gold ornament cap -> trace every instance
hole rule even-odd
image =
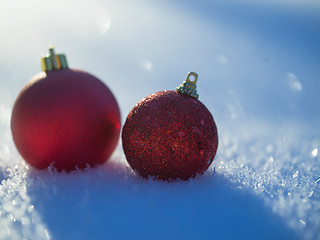
[[[185,81],[178,87],[176,89],[177,92],[184,94],[188,96],[194,97],[194,98],[198,99],[199,95],[197,94],[196,85],[196,84],[198,77],[197,73],[193,72],[189,72]],[[192,80],[190,80],[191,75],[192,76],[195,78]]]
[[[68,66],[65,54],[55,54],[53,46],[50,46],[49,49],[49,54],[43,57],[42,58],[41,60],[42,70],[47,72],[48,71],[58,70],[63,69],[68,69]]]

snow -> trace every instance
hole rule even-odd
[[[0,29],[1,33],[0,60],[0,239],[320,239],[320,156],[320,107],[318,97],[320,67],[320,5],[315,1],[217,1],[121,1],[61,1],[50,2],[37,0],[27,2],[3,0],[0,4]],[[10,129],[11,109],[15,98],[28,79],[40,71],[40,57],[45,54],[50,43],[54,45],[57,53],[66,53],[70,66],[86,70],[103,80],[113,91],[120,104],[123,121],[131,108],[143,97],[157,91],[174,88],[182,83],[188,71],[198,72],[198,97],[213,114],[218,127],[220,144],[216,158],[206,174],[187,181],[166,182],[142,179],[133,172],[126,162],[120,143],[115,152],[107,164],[70,173],[59,173],[50,168],[40,171],[26,165],[13,144]]]

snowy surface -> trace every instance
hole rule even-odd
[[[320,77],[320,5],[318,1],[309,0],[253,1],[150,1],[43,1],[1,0],[0,5],[0,182],[0,239],[320,239],[320,106],[319,101]],[[213,114],[218,127],[220,143],[215,161],[206,173],[188,181],[166,182],[142,179],[133,172],[127,164],[121,148],[121,142],[109,162],[99,167],[71,173],[58,173],[51,169],[39,171],[25,164],[13,144],[9,125],[12,105],[20,90],[31,77],[40,71],[40,57],[45,55],[50,44],[54,45],[57,53],[66,53],[70,67],[83,69],[99,77],[112,89],[121,107],[123,121],[131,108],[143,97],[157,91],[176,88],[190,70],[199,73],[198,88],[199,98]]]

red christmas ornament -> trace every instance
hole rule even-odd
[[[197,73],[189,73],[185,82],[175,91],[163,91],[152,94],[141,100],[130,112],[123,127],[122,136],[123,147],[127,160],[131,167],[143,177],[153,176],[158,179],[167,180],[179,178],[185,180],[195,176],[198,173],[202,174],[207,169],[214,159],[218,145],[218,140],[217,129],[213,117],[206,107],[197,99],[196,87]],[[194,80],[190,81],[190,76],[194,76]]]
[[[49,56],[42,58],[42,64],[43,72],[35,76],[22,90],[17,98],[13,108],[11,119],[11,128],[14,142],[18,150],[27,163],[39,169],[47,168],[51,164],[59,170],[73,170],[77,168],[84,168],[88,165],[92,166],[103,163],[109,158],[117,144],[120,133],[120,111],[116,99],[106,85],[94,76],[79,70],[69,69],[64,55],[55,55],[51,46]]]

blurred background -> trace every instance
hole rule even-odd
[[[271,211],[284,218],[284,222],[293,229],[300,229],[298,236],[307,239],[319,239],[319,181],[320,104],[319,100],[320,74],[320,2],[316,0],[249,0],[237,1],[233,0],[163,1],[127,0],[119,1],[111,0],[71,1],[59,0],[54,1],[40,0],[0,0],[0,163],[2,177],[9,176],[4,170],[22,161],[13,144],[9,126],[11,111],[15,98],[28,80],[41,71],[40,58],[47,54],[49,45],[54,45],[56,53],[65,53],[70,67],[85,70],[102,80],[112,90],[120,105],[123,123],[131,108],[142,98],[157,91],[172,90],[183,82],[189,70],[199,74],[197,87],[200,99],[212,113],[217,124],[220,138],[220,145],[214,168],[221,174],[239,187],[243,182],[247,189],[259,192]],[[120,142],[116,160],[125,163]],[[293,198],[286,194],[291,191],[303,193]],[[284,191],[278,192],[280,184],[285,184]],[[299,181],[294,177],[296,173],[301,177]]]
[[[176,88],[185,78],[188,71],[196,71],[199,75],[198,91],[201,99],[212,111],[220,126],[230,119],[235,122],[253,119],[269,120],[276,124],[289,120],[296,121],[300,120],[315,124],[319,123],[320,106],[317,100],[319,86],[320,58],[320,28],[320,5],[318,1],[285,1],[166,1],[59,1],[54,2],[33,0],[26,2],[17,0],[11,1],[3,0],[0,4],[1,54],[0,59],[1,85],[1,103],[10,108],[15,98],[21,89],[30,78],[40,71],[40,58],[45,55],[50,44],[54,45],[56,51],[67,54],[70,66],[88,71],[101,79],[112,89],[120,104],[124,119],[131,108],[143,97],[157,91]]]

